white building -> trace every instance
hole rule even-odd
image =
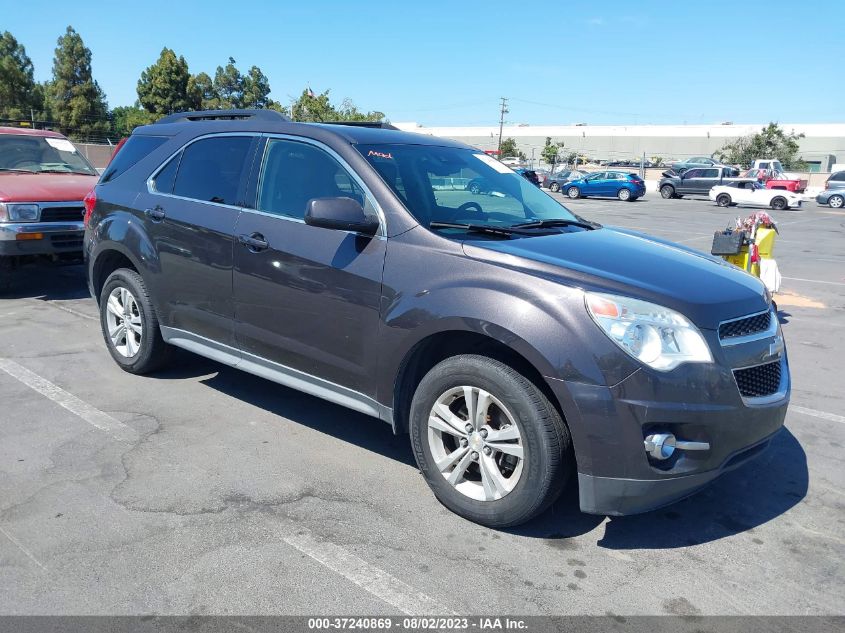
[[[556,142],[564,141],[564,153],[573,151],[597,160],[640,160],[644,153],[647,160],[657,156],[667,161],[698,155],[710,155],[732,140],[759,132],[766,124],[737,125],[731,124],[711,125],[622,125],[604,126],[582,125],[554,126],[505,125],[501,138],[514,138],[520,151],[537,163],[547,136]],[[832,163],[845,163],[845,123],[831,124],[786,124],[780,124],[785,131],[805,135],[799,142],[802,156],[809,163],[811,171],[829,171]],[[424,127],[414,122],[392,123],[402,130],[455,139],[485,150],[494,150],[498,147],[499,125],[475,127]]]

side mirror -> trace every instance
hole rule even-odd
[[[350,197],[329,197],[325,198],[313,198],[307,202],[305,217],[305,224],[330,229],[351,231],[373,236],[378,229],[379,225],[378,217],[366,215],[360,203]]]

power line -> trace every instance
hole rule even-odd
[[[509,111],[507,108],[507,103],[508,99],[501,96],[500,126],[499,130],[498,147],[498,154],[501,158],[501,153],[502,137],[504,121],[505,113],[506,115]]]

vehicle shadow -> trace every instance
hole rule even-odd
[[[604,535],[596,544],[601,547],[616,550],[633,549],[660,549],[684,547],[714,541],[739,533],[749,531],[782,515],[802,500],[807,494],[809,479],[805,452],[793,434],[785,427],[774,439],[765,453],[734,471],[727,473],[693,496],[672,505],[644,514],[622,517],[610,517],[604,528]],[[581,514],[577,508],[577,493],[571,485],[560,501],[540,517],[526,526],[511,531],[516,534],[547,539],[550,545],[565,548],[567,539],[584,534],[598,526],[605,518]]]
[[[389,425],[377,419],[227,366],[189,353],[179,353],[171,368],[156,373],[153,377],[161,379],[173,379],[211,375],[201,380],[203,384],[226,395],[249,403],[281,417],[415,468],[416,465],[407,435],[396,436]]]
[[[10,299],[35,298],[45,300],[68,300],[88,298],[89,294],[85,274],[85,267],[81,264],[38,264],[24,266],[12,272],[0,271],[0,299]]]

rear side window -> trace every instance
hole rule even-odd
[[[845,181],[845,171],[841,171],[843,172],[837,172],[832,175],[829,179],[829,180],[834,181]]]
[[[203,201],[232,205],[238,205],[237,195],[241,177],[252,140],[252,137],[223,136],[203,139],[184,148],[173,188],[173,195]]]
[[[182,154],[181,152],[168,161],[164,168],[160,170],[153,180],[153,187],[157,192],[169,194],[173,192],[174,183]]]
[[[110,162],[101,176],[99,183],[106,183],[116,178],[134,165],[143,158],[167,141],[167,137],[133,135],[129,137]]]

